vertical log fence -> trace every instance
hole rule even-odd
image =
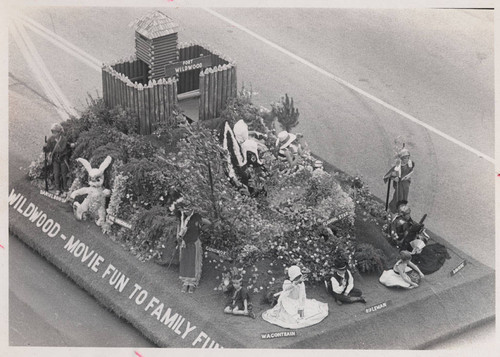
[[[102,66],[103,93],[103,98],[105,103],[108,107],[113,108],[119,105],[130,110],[136,114],[138,118],[138,130],[140,134],[150,134],[157,128],[159,123],[166,123],[169,125],[168,121],[173,113],[173,109],[177,101],[177,87],[175,78],[154,80],[146,83],[132,82],[129,76],[118,71],[121,70],[136,77],[131,78],[147,78],[147,67],[145,71],[143,66],[134,61],[130,61],[109,65]]]
[[[219,117],[221,113],[226,107],[228,99],[237,95],[236,63],[205,45],[193,43],[182,43],[178,45],[180,61],[194,59],[203,56],[210,56],[212,62],[211,67],[179,73],[177,77],[161,78],[150,80],[151,70],[145,62],[135,57],[128,58],[102,67],[103,100],[108,107],[113,108],[119,105],[130,110],[138,116],[138,131],[142,134],[150,134],[162,123],[173,125],[167,121],[172,120],[173,110],[178,101],[178,94],[199,89],[199,120],[205,120]]]
[[[237,97],[237,87],[236,66],[234,62],[232,63],[220,65],[208,68],[201,72],[199,76],[200,90],[199,113],[199,120],[205,120],[219,117],[221,113],[226,107],[228,98]]]

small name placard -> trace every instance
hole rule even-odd
[[[164,69],[165,77],[170,77],[177,74],[192,70],[199,69],[207,68],[212,66],[212,59],[211,55],[206,55],[208,56],[203,56],[170,64],[165,65]]]
[[[466,260],[462,261],[456,268],[452,269],[452,271],[450,273],[451,276],[454,276],[456,274],[465,267],[466,263]]]
[[[48,197],[54,200],[65,203],[66,201],[67,203],[67,197],[62,197],[54,194],[50,192],[44,190],[40,190],[40,194],[44,196]]]
[[[108,215],[109,220],[113,223],[119,224],[121,226],[130,229],[132,229],[132,225],[129,223],[125,221],[111,215]]]
[[[334,223],[341,220],[345,218],[349,215],[349,212],[344,212],[334,217],[327,221],[327,225]]]
[[[391,300],[389,300],[384,302],[383,302],[379,304],[373,306],[365,309],[365,313],[370,313],[386,308],[390,305],[391,305]]]
[[[205,250],[208,251],[218,254],[219,256],[226,257],[228,256],[228,253],[224,251],[210,247],[205,247]]]
[[[261,333],[261,339],[270,339],[286,337],[295,337],[297,336],[296,331],[280,331],[282,332],[263,333]]]

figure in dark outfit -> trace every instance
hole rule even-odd
[[[62,194],[66,195],[68,189],[67,184],[68,164],[67,160],[69,155],[68,141],[64,133],[64,128],[58,123],[54,123],[51,128],[52,135],[49,138],[43,148],[43,151],[48,154],[47,159],[52,165],[55,187],[55,194],[58,195]]]
[[[393,182],[394,194],[392,199],[389,204],[389,208],[392,213],[396,213],[399,205],[403,202],[408,202],[409,189],[411,181],[411,177],[414,171],[415,163],[410,158],[410,154],[408,150],[403,148],[398,154],[399,159],[399,163],[391,168],[384,177],[384,183],[391,179]]]
[[[445,246],[439,243],[428,244],[430,236],[423,229],[420,233],[418,233],[416,238],[409,244],[412,249],[412,262],[419,267],[423,274],[430,274],[435,272],[441,268],[447,259],[451,258]]]
[[[408,241],[410,232],[413,226],[415,226],[417,223],[412,220],[411,215],[411,210],[407,204],[402,204],[398,209],[398,214],[393,217],[390,227],[391,231],[391,236],[393,240],[394,245],[401,247],[403,243]],[[415,236],[412,237],[415,238]]]
[[[347,260],[343,257],[338,257],[334,262],[333,273],[329,281],[325,281],[328,290],[333,296],[337,304],[341,305],[344,303],[350,303],[359,302],[366,303],[365,299],[362,296],[361,290],[354,288],[354,279],[351,272],[347,268]]]
[[[182,207],[183,198],[181,194],[177,194],[176,198],[172,203],[169,208],[176,216],[179,222],[177,230],[177,243],[179,251],[179,276],[183,284],[181,292],[186,292],[193,293],[195,289],[198,285],[201,277],[202,267],[202,245],[200,239],[201,224],[212,224],[208,219],[203,219],[199,213],[179,208],[180,204]]]
[[[231,284],[224,288],[224,292],[231,294],[231,302],[225,307],[224,312],[230,314],[248,316],[255,319],[255,315],[252,310],[252,305],[250,302],[250,296],[246,288],[242,287],[242,276],[236,276],[232,278],[232,284]]]
[[[179,258],[180,262],[179,267],[179,276],[183,284],[182,291],[185,292],[193,293],[195,288],[197,287],[201,276],[202,266],[202,249],[201,242],[199,238],[200,233],[201,217],[198,213],[192,212],[190,213],[179,210],[177,212],[177,216],[180,221],[177,237],[178,237],[179,251]]]

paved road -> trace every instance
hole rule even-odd
[[[385,194],[380,178],[391,164],[394,138],[404,134],[417,166],[410,197],[416,218],[428,212],[427,224],[430,229],[489,266],[494,267],[494,165],[463,147],[469,146],[492,158],[494,154],[493,115],[494,111],[493,56],[493,14],[487,11],[445,10],[371,10],[217,9],[217,13],[235,22],[231,23],[211,13],[197,9],[179,8],[166,12],[181,25],[180,40],[195,40],[209,44],[237,61],[239,81],[257,92],[254,101],[265,106],[285,93],[292,95],[301,112],[299,129],[308,138],[313,151],[351,174],[360,174],[379,198]],[[25,13],[31,18],[99,60],[108,61],[129,56],[134,51],[133,32],[128,26],[130,21],[145,13],[146,9],[31,9]],[[51,123],[59,119],[47,90],[36,81],[19,48],[10,36],[9,98],[10,124],[10,154],[20,166],[26,167],[36,154]],[[77,57],[68,54],[38,35],[28,30],[28,35],[54,81],[70,103],[79,109],[84,105],[86,95],[100,93],[100,73]],[[430,131],[408,119],[409,114],[435,129]],[[42,74],[39,60],[34,56],[34,67]],[[345,80],[351,88],[339,83],[332,75]],[[380,102],[388,103],[401,111],[397,113]],[[436,134],[436,129],[446,134],[447,138]]]
[[[15,237],[10,236],[9,243],[9,253],[10,263],[9,268],[10,288],[9,297],[10,309],[9,344],[13,346],[65,346],[106,347],[155,347],[152,343],[147,340],[132,326],[96,302],[94,298],[71,281],[60,271],[38,254],[25,245]]]

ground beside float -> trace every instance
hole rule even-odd
[[[193,295],[180,293],[180,282],[175,268],[168,269],[152,262],[142,263],[104,235],[92,221],[76,222],[70,204],[50,199],[19,175],[11,177],[9,205],[9,222],[11,232],[50,261],[104,305],[131,323],[158,346],[167,347],[212,348],[347,348],[366,349],[421,348],[438,340],[494,318],[494,271],[461,252],[438,237],[433,239],[446,245],[451,256],[439,271],[426,277],[418,289],[408,291],[389,289],[378,283],[378,275],[356,276],[356,285],[365,293],[367,304],[337,305],[321,286],[307,288],[308,297],[329,303],[329,316],[317,325],[293,332],[270,324],[261,319],[260,313],[269,307],[259,305],[259,298],[254,299],[257,320],[223,314],[225,298],[220,291],[213,290],[219,284],[215,277],[218,273],[207,265],[203,275],[201,285]]]

